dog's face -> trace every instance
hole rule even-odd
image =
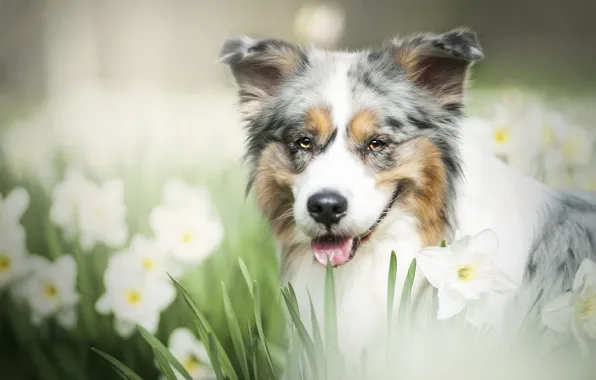
[[[472,63],[483,58],[475,33],[463,28],[439,35],[420,35],[398,40],[376,50],[353,52],[330,52],[303,48],[281,40],[255,40],[245,37],[228,40],[222,48],[221,60],[230,66],[239,86],[241,107],[248,125],[247,155],[253,171],[249,185],[256,189],[259,206],[269,220],[278,239],[288,246],[310,244],[315,259],[325,266],[328,257],[332,265],[342,265],[352,258],[361,244],[367,244],[388,213],[398,212],[414,216],[418,222],[417,229],[423,244],[436,244],[449,225],[449,211],[454,182],[460,174],[457,140],[457,121],[461,113],[467,70]]]

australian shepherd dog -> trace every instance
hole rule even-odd
[[[228,65],[238,85],[240,110],[247,124],[247,160],[251,167],[248,188],[255,192],[261,211],[269,221],[279,246],[279,259],[283,280],[293,283],[302,312],[309,314],[309,295],[317,310],[323,306],[325,269],[328,260],[334,268],[340,346],[346,351],[358,351],[374,338],[385,325],[388,269],[392,250],[397,254],[397,291],[405,279],[410,261],[422,248],[453,240],[456,231],[468,236],[489,228],[500,237],[496,265],[516,283],[518,290],[510,295],[493,295],[487,304],[486,323],[495,326],[527,311],[540,289],[553,296],[569,288],[582,259],[596,256],[596,197],[552,189],[511,169],[491,153],[478,147],[464,115],[465,92],[471,66],[485,57],[476,33],[468,28],[459,28],[443,33],[422,33],[392,40],[373,49],[357,51],[330,51],[296,45],[280,39],[254,39],[244,36],[229,39],[222,45],[220,61]],[[424,289],[425,279],[417,273],[414,291]]]

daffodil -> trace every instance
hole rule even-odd
[[[164,202],[152,210],[150,217],[150,223],[159,244],[168,249],[176,260],[188,264],[199,264],[221,243],[224,233],[223,227],[215,211],[214,207],[206,190],[200,187],[191,187],[179,180],[172,180],[164,185]]]
[[[52,204],[50,210],[50,219],[53,223],[62,228],[66,235],[70,238],[74,237],[78,231],[78,226],[77,217],[79,208],[82,206],[82,200],[85,196],[93,187],[93,183],[89,181],[78,171],[70,169],[67,173],[64,180],[56,184],[52,192]]]
[[[565,334],[570,332],[579,344],[581,350],[584,355],[589,355],[590,351],[588,341],[590,339],[596,342],[596,263],[592,260],[588,259],[584,259],[580,265],[574,279],[571,290],[560,295],[554,298],[545,304],[541,311],[541,318],[544,325],[556,332]]]
[[[116,253],[109,258],[109,266],[121,268],[127,267],[129,271],[143,273],[149,276],[159,276],[167,280],[169,275],[173,277],[178,277],[183,273],[184,267],[172,260],[167,250],[156,242],[154,238],[149,238],[139,234],[132,238],[130,246],[123,250]]]
[[[27,272],[28,268],[27,259],[27,255],[25,247],[24,232],[22,228],[14,228],[17,226],[5,225],[0,227],[0,291],[11,285],[16,281],[22,278]]]
[[[125,243],[127,237],[126,212],[126,207],[124,203],[124,188],[123,183],[119,180],[109,180],[101,186],[94,185],[87,189],[81,197],[77,215],[79,225],[81,246],[86,250],[90,250],[98,243],[102,243],[113,248],[117,248],[121,246]]]
[[[211,367],[210,361],[203,343],[197,339],[193,333],[188,328],[176,328],[171,334],[168,341],[168,348],[172,354],[184,367],[191,376],[193,380],[201,380],[214,379],[215,375]],[[175,371],[178,379],[183,379],[181,375]]]
[[[135,325],[139,324],[152,333],[156,332],[159,324],[160,314],[165,309],[174,301],[176,294],[174,286],[170,281],[158,276],[151,276],[139,271],[130,271],[129,265],[123,265],[120,259],[110,261],[104,275],[105,292],[98,300],[95,306],[98,313],[103,314],[113,313],[115,320],[115,328],[118,334],[124,337],[129,337],[134,331]]]
[[[31,316],[33,324],[38,324],[50,317],[55,317],[58,322],[66,328],[73,328],[76,324],[76,308],[80,297],[76,289],[77,268],[72,255],[64,255],[52,262],[45,258],[34,254],[30,259],[30,265],[33,272],[31,277],[28,281],[27,290],[27,296],[32,315]]]
[[[0,195],[0,226],[15,226],[20,225],[20,221],[30,202],[29,195],[25,189],[21,188],[16,188],[9,193],[4,199]]]
[[[512,291],[516,288],[515,284],[496,266],[495,262],[498,246],[498,239],[494,231],[486,229],[473,236],[467,235],[445,247],[431,247],[422,249],[417,255],[417,264],[423,274],[432,286],[438,289],[438,319],[443,320],[451,318],[466,309],[466,318],[470,323],[477,325],[481,323],[480,319],[488,295],[494,292],[500,293]]]

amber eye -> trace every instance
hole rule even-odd
[[[368,150],[373,151],[379,151],[385,147],[386,145],[386,143],[382,141],[377,139],[374,139],[370,141],[368,146]]]
[[[303,137],[297,140],[297,145],[302,149],[306,150],[311,149],[312,145],[312,141],[310,138],[306,137]]]

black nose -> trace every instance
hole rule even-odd
[[[341,195],[334,192],[325,191],[323,192],[316,193],[309,198],[307,202],[307,210],[316,222],[324,224],[329,229],[333,224],[337,224],[346,213],[348,205],[347,199]]]

